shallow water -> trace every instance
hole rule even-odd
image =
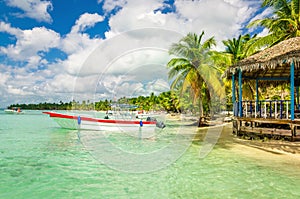
[[[297,164],[287,164],[286,159],[281,160],[280,155],[269,155],[250,148],[237,147],[230,138],[221,137],[218,143],[208,155],[203,158],[199,158],[199,152],[204,144],[200,141],[192,141],[195,128],[167,120],[167,127],[149,139],[140,139],[125,133],[105,133],[68,130],[59,128],[52,119],[38,111],[28,111],[23,115],[8,115],[1,112],[0,119],[0,198],[299,198],[300,168]],[[178,136],[180,131],[185,132]],[[199,138],[205,138],[204,134]],[[265,159],[263,154],[267,155]]]

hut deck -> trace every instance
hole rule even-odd
[[[233,123],[233,132],[238,135],[240,136],[252,134],[256,135],[260,137],[266,136],[271,137],[275,136],[284,137],[290,137],[292,141],[300,140],[300,132],[298,135],[297,133],[297,129],[300,128],[300,120],[296,119],[292,121],[292,120],[281,119],[255,118],[247,118],[244,117],[240,118],[234,118]]]

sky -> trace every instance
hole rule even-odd
[[[217,40],[216,50],[225,50],[221,40],[231,39],[246,33],[264,35],[268,31],[263,29],[245,29],[249,21],[269,15],[270,9],[261,9],[261,0],[62,0],[0,0],[0,107],[4,108],[9,105],[17,103],[64,102],[88,100],[91,102],[106,99],[117,99],[121,97],[135,97],[141,95],[147,96],[152,92],[157,95],[162,92],[169,90],[170,82],[166,65],[173,56],[168,53],[171,44],[176,43],[189,32],[199,34],[204,31],[203,41],[211,37]]]

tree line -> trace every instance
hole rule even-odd
[[[61,101],[58,103],[51,103],[47,102],[34,104],[12,104],[6,107],[10,109],[14,107],[18,107],[24,110],[89,110],[104,111],[111,110],[113,104],[126,104],[134,106],[134,110],[157,111],[162,111],[173,112],[177,113],[181,112],[181,107],[179,102],[179,98],[173,91],[162,92],[162,93],[158,95],[154,95],[152,92],[149,96],[142,96],[129,98],[123,97],[115,101],[110,100],[106,99],[104,100],[100,100],[96,102],[90,102],[89,100],[80,102],[75,100],[65,103]]]

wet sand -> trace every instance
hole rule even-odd
[[[216,128],[216,132],[218,130],[217,126],[224,125],[222,132],[218,140],[217,145],[222,148],[230,150],[235,153],[251,157],[258,160],[263,159],[269,159],[276,162],[276,159],[281,162],[284,161],[288,162],[292,164],[296,164],[300,166],[300,141],[293,142],[289,141],[275,140],[248,140],[239,138],[232,134],[232,123],[223,123],[222,120],[216,122],[211,126],[199,128],[196,128],[197,122],[194,118],[194,122],[192,125],[188,125],[190,130],[188,131],[196,129],[197,132],[194,138],[194,143],[197,144],[205,139],[207,132],[214,133],[214,129],[209,131],[207,130]],[[191,120],[187,120],[190,122],[185,123],[183,119],[178,116],[173,116],[169,118],[176,120],[180,120],[183,125],[191,122]],[[194,126],[194,129],[189,127]]]
[[[285,162],[285,164],[293,166],[300,166],[300,142],[294,142],[275,140],[247,140],[239,138],[232,134],[232,125],[233,124],[229,123],[224,126],[220,137],[219,137],[217,145],[222,148],[229,150],[233,153],[235,153],[238,155],[242,155],[258,161],[262,160],[265,161],[274,162],[274,164],[281,162]],[[199,128],[196,136],[195,137],[195,142],[203,140],[207,132],[207,128]],[[215,128],[213,126],[208,128]],[[212,133],[212,131],[209,132]]]
[[[293,169],[294,168],[300,168],[300,142],[293,142],[277,140],[247,140],[237,137],[232,134],[232,128],[230,123],[224,129],[222,133],[223,135],[220,140],[222,143],[222,140],[232,141],[232,143],[229,150],[237,154],[253,159],[262,164],[265,162],[267,162],[275,165],[284,163],[287,167],[285,168],[290,168],[291,165]]]

